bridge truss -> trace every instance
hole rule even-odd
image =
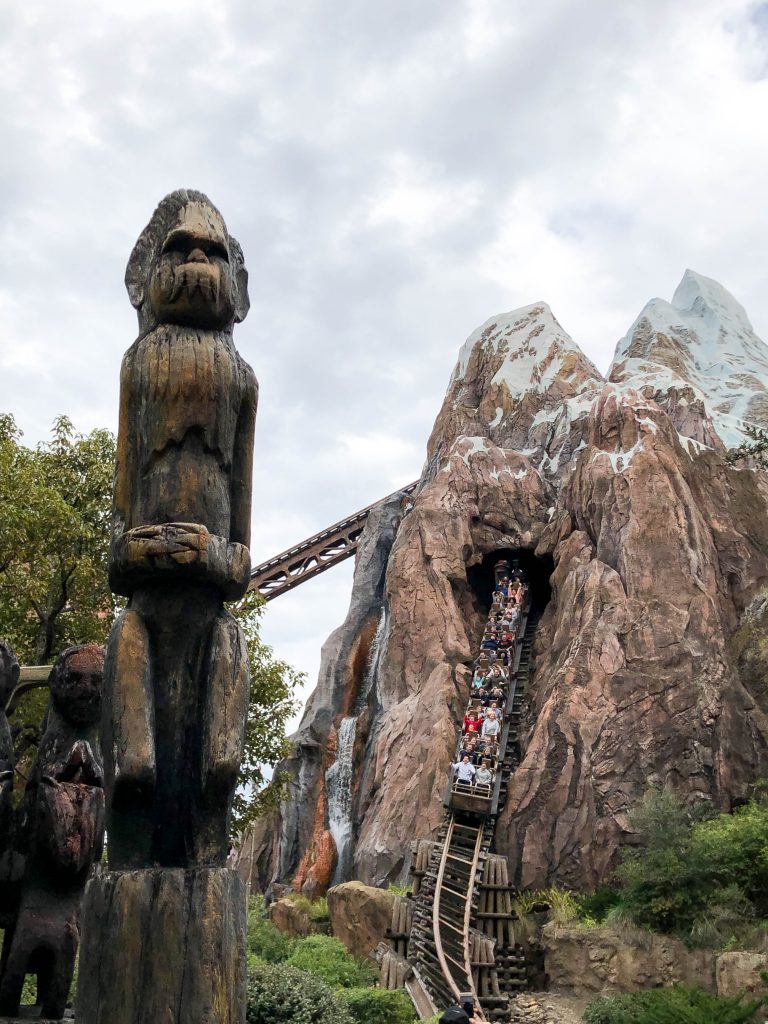
[[[253,568],[251,575],[250,589],[256,590],[268,601],[294,588],[354,555],[357,550],[359,540],[371,509],[400,495],[404,500],[416,490],[418,480],[399,490],[334,524]]]

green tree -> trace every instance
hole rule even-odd
[[[726,461],[731,464],[735,464],[748,457],[753,457],[759,467],[764,468],[768,465],[768,431],[745,423],[744,428],[749,440],[730,452],[726,457]]]
[[[623,884],[624,905],[636,922],[661,931],[670,931],[690,925],[701,904],[705,884],[703,866],[692,850],[691,819],[679,798],[669,789],[651,788],[630,814],[630,821],[641,842],[640,848],[625,851],[619,871]]]
[[[737,886],[761,918],[768,916],[768,804],[763,800],[751,802],[735,810],[733,814],[722,814],[710,820],[696,824],[692,831],[691,846],[695,863],[706,866],[707,879],[713,889]]]
[[[55,420],[50,439],[31,450],[23,445],[12,417],[0,418],[0,599],[0,635],[12,644],[21,662],[45,664],[72,643],[103,642],[113,615],[114,603],[106,579],[112,480],[115,455],[115,439],[107,430],[95,430],[87,435],[77,433],[64,415]]]

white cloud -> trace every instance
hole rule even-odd
[[[68,413],[80,427],[115,426],[119,359],[135,335],[135,320],[121,282],[132,243],[164,192],[187,185],[209,192],[243,245],[251,274],[252,312],[235,337],[261,380],[254,504],[254,556],[262,559],[414,478],[459,348],[470,331],[493,314],[544,298],[564,327],[600,366],[650,296],[670,296],[687,265],[719,280],[745,305],[758,333],[768,338],[766,267],[768,136],[764,130],[768,60],[768,6],[751,0],[591,0],[511,4],[506,0],[398,0],[379,7],[362,0],[254,4],[246,0],[168,5],[142,0],[119,6],[90,0],[29,0],[0,9],[0,365],[3,375],[2,411],[13,412],[31,443],[41,438],[58,412]],[[346,613],[350,566],[328,573],[269,606],[266,629],[279,654],[314,673],[323,637]]]

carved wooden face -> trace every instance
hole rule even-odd
[[[149,300],[158,322],[179,324],[208,329],[222,329],[232,322],[235,312],[235,300],[229,241],[224,222],[213,207],[193,200],[181,208],[175,224],[168,231],[161,245],[159,254],[151,270],[149,286]]]
[[[65,719],[74,725],[85,727],[94,725],[99,721],[101,714],[103,663],[104,658],[103,649],[93,646],[88,646],[64,655],[65,664],[52,674],[51,687],[52,699],[56,708]]]

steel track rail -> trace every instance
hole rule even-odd
[[[455,827],[455,818],[451,815],[436,879],[433,907],[433,932],[437,959],[444,977],[458,1003],[462,993],[471,992],[476,1006],[480,1006],[472,974],[470,947],[470,927],[472,907],[472,900],[478,868],[484,830],[482,825],[478,827],[473,856],[466,888],[463,922],[463,964],[458,963],[455,959],[447,954],[443,947],[441,909],[441,895],[443,891],[446,866],[449,860]],[[448,964],[448,960],[466,974],[466,987],[460,989]]]

